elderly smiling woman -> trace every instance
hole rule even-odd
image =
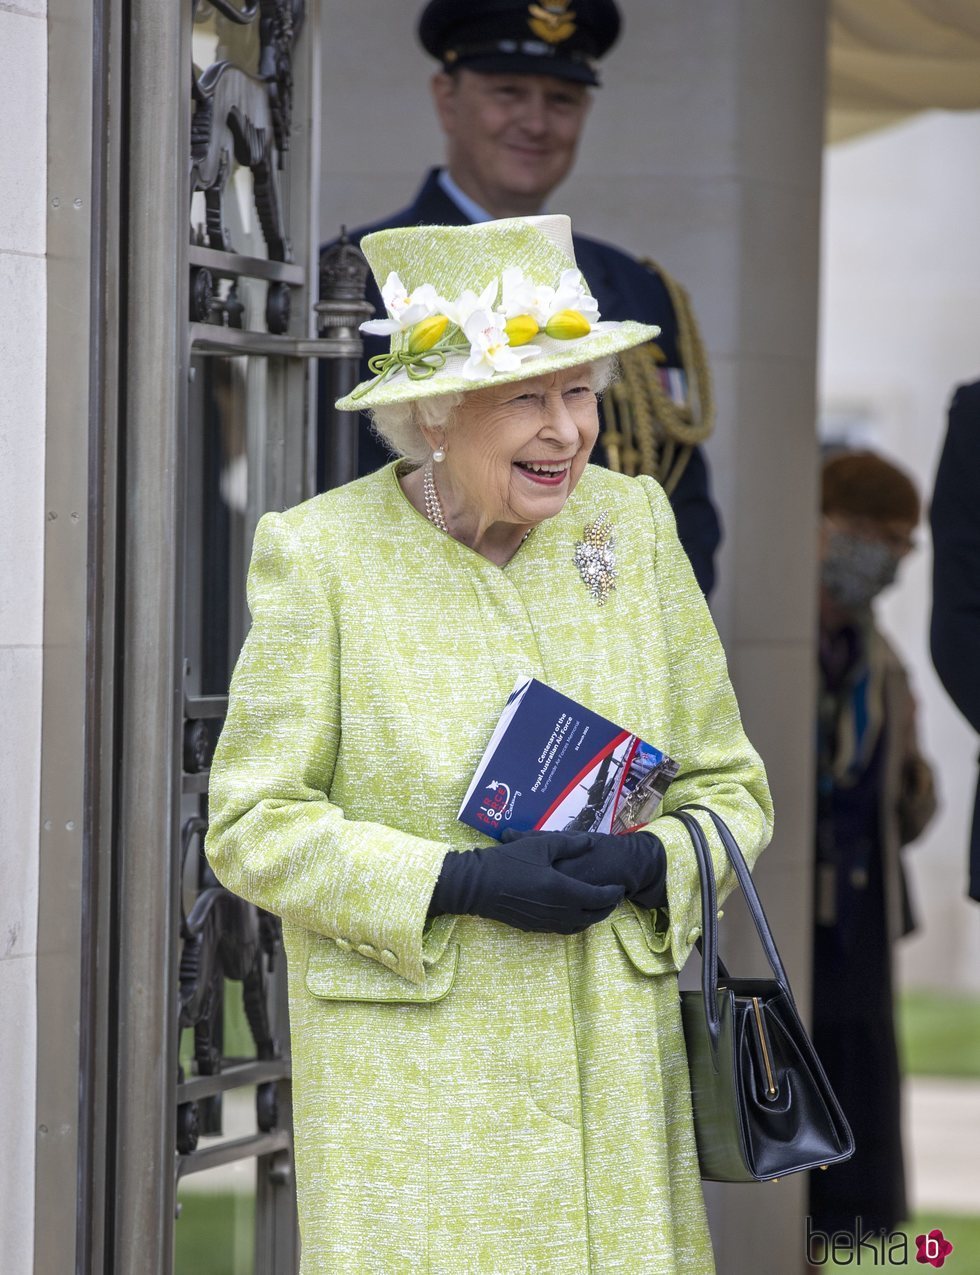
[[[391,335],[391,349],[342,406],[368,408],[403,460],[258,525],[249,580],[253,625],[239,660],[211,780],[208,853],[217,875],[235,891],[282,916],[289,971],[295,1143],[304,1272],[506,1275],[511,1272],[711,1272],[713,1264],[700,1186],[676,979],[700,930],[698,874],[685,828],[666,816],[626,836],[544,833],[483,842],[456,819],[461,800],[516,678],[531,674],[669,752],[681,765],[663,810],[698,801],[725,818],[751,861],[769,840],[772,810],[763,767],[742,730],[721,647],[657,483],[615,475],[587,464],[597,431],[596,402],[617,352],[652,338],[656,328],[603,322],[574,263],[567,217],[387,231],[363,240],[389,313],[371,326]],[[705,816],[722,890],[725,857]],[[604,547],[601,571],[582,545]]]

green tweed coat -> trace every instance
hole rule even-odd
[[[469,780],[518,675],[533,675],[672,753],[682,767],[664,807],[700,800],[721,812],[752,861],[770,838],[773,813],[762,763],[743,733],[721,646],[657,484],[588,467],[561,514],[542,523],[503,569],[437,530],[410,506],[391,467],[259,523],[248,581],[253,624],[233,677],[229,712],[212,770],[207,853],[223,883],[282,917],[289,969],[296,1156],[304,1275],[492,1275],[705,1274],[713,1269],[694,1144],[676,978],[699,931],[699,894],[693,856],[680,823],[660,817],[652,826],[667,847],[669,911],[645,912],[625,903],[607,920],[574,937],[525,933],[476,917],[425,919],[444,853],[482,840],[455,818]],[[584,527],[605,510],[613,518],[618,586],[603,607],[587,591],[572,558]]]

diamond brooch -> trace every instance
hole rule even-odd
[[[574,558],[584,583],[599,605],[603,605],[609,594],[615,587],[616,570],[614,549],[615,544],[609,512],[604,512],[583,529],[583,540],[576,544]]]

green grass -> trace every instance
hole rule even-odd
[[[898,1022],[904,1070],[906,1074],[917,1075],[980,1079],[980,998],[917,991],[905,993],[899,1000]]]
[[[249,1193],[191,1190],[183,1189],[179,1195],[181,1213],[175,1224],[175,1250],[174,1275],[251,1275],[254,1270],[254,1240],[255,1210],[254,1197]],[[255,1057],[255,1046],[245,1017],[241,983],[226,981],[224,1003],[224,1054],[228,1057]],[[193,1028],[181,1032],[180,1059],[189,1075],[193,1053]]]
[[[915,1237],[938,1227],[953,1245],[953,1251],[947,1259],[943,1269],[949,1271],[951,1275],[973,1275],[980,1270],[980,1216],[968,1216],[934,1213],[929,1213],[916,1216],[905,1229],[909,1237],[909,1256],[908,1269],[927,1271],[933,1267],[916,1263]]]
[[[248,1194],[189,1191],[185,1190],[180,1193],[181,1213],[175,1224],[175,1252],[174,1275],[250,1275],[254,1268],[254,1199]]]

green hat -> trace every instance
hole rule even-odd
[[[388,317],[361,324],[362,331],[391,337],[390,352],[368,360],[373,376],[335,404],[339,410],[355,411],[524,380],[614,355],[658,336],[660,328],[633,322],[602,322],[596,303],[576,266],[569,217],[554,215],[492,221],[467,226],[426,226],[385,230],[366,236],[360,244],[379,284]]]

